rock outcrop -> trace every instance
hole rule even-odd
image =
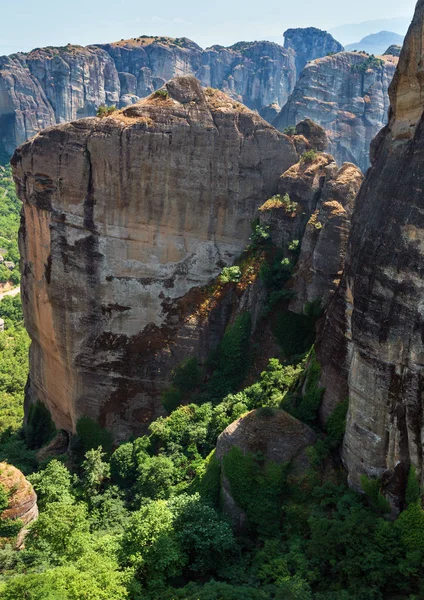
[[[289,464],[293,473],[301,473],[306,471],[310,464],[306,449],[315,443],[316,435],[313,430],[284,411],[271,409],[257,409],[246,414],[228,426],[218,437],[216,449],[216,457],[221,464],[225,456],[234,448],[238,448],[245,455],[249,454],[259,458],[263,466],[270,462],[280,465]],[[236,504],[231,492],[231,483],[223,467],[221,474],[221,494],[222,510],[230,517],[237,528],[242,529],[246,521],[246,516],[241,507]]]
[[[422,66],[424,30],[424,1],[420,0],[403,48],[390,92],[391,107],[389,125],[377,136],[372,149],[372,165],[357,199],[342,286],[330,308],[318,345],[318,354],[322,368],[322,382],[326,387],[323,405],[323,419],[327,416],[337,402],[350,398],[343,454],[351,485],[359,489],[361,474],[381,478],[383,488],[395,511],[402,508],[406,480],[410,466],[414,466],[423,483],[424,472],[423,417],[424,363],[424,287],[423,283],[424,221],[422,212],[424,179],[423,163],[424,149],[423,117],[424,113]]]
[[[295,54],[273,42],[242,42],[230,47],[214,46],[204,51],[196,44],[186,38],[151,38],[143,37],[110,44],[84,47],[71,45],[65,47],[37,49],[27,54],[21,53],[0,59],[0,158],[11,155],[16,146],[46,126],[95,115],[99,105],[123,107],[132,104],[149,95],[175,76],[194,75],[207,87],[219,88],[235,99],[273,118],[285,103],[294,87],[296,79]]]
[[[279,178],[279,199],[270,200],[259,209],[261,225],[268,227],[273,243],[278,247],[287,249],[294,240],[299,244],[299,258],[289,288],[296,294],[288,307],[294,312],[303,313],[307,303],[316,302],[325,308],[338,288],[344,265],[352,214],[356,197],[363,179],[360,169],[353,164],[345,163],[340,169],[330,154],[319,153],[313,159],[303,159],[291,167]]]
[[[26,325],[32,340],[27,404],[39,400],[48,405],[57,427],[73,432],[79,417],[86,414],[110,429],[118,439],[139,431],[161,412],[160,392],[169,384],[171,370],[188,356],[196,356],[203,362],[222,337],[235,300],[230,293],[214,308],[207,285],[244,250],[251,233],[251,223],[259,204],[277,192],[279,175],[298,160],[293,140],[273,128],[256,114],[217,90],[203,90],[193,77],[171,79],[162,90],[144,100],[104,118],[88,118],[44,130],[16,151],[12,163],[19,196],[24,203],[20,239],[22,259],[22,294]]]
[[[296,67],[298,76],[309,61],[326,56],[326,55],[340,52],[344,50],[343,46],[339,42],[334,39],[332,35],[325,31],[312,27],[306,28],[288,29],[284,34],[284,48],[294,50],[296,57]]]
[[[33,521],[38,518],[37,496],[32,486],[22,473],[22,472],[15,467],[6,463],[0,463],[0,485],[9,496],[9,502],[7,507],[0,515],[0,523],[4,525],[11,521],[19,520],[24,527],[17,536],[16,543],[17,547],[21,545],[26,532],[25,526],[29,525]]]
[[[386,123],[389,104],[388,88],[395,71],[397,59],[391,55],[376,59],[360,53],[342,52],[337,54],[321,58],[308,63],[303,70],[287,103],[273,123],[282,132],[286,127],[293,126],[305,118],[310,118],[325,129],[330,140],[329,150],[334,156],[339,165],[344,162],[352,162],[357,165],[365,172],[369,165],[369,149],[372,139]]]
[[[0,58],[0,159],[11,155],[16,146],[46,126],[95,115],[99,105],[126,107],[151,94],[171,78],[178,76],[193,75],[198,78],[203,86],[220,89],[236,100],[259,112],[266,120],[273,121],[292,93],[302,62],[342,48],[329,34],[312,28],[307,30],[291,30],[286,40],[286,48],[268,41],[240,42],[230,47],[214,46],[204,50],[187,38],[141,37],[108,44],[83,47],[74,45],[44,48]],[[294,47],[298,48],[300,55],[296,58]]]
[[[384,53],[384,55],[390,55],[394,56],[399,57],[402,49],[402,46],[400,45],[391,45]]]

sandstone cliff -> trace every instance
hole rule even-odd
[[[57,427],[74,432],[77,420],[83,414],[99,420],[119,438],[138,431],[161,412],[160,392],[169,382],[171,369],[189,356],[198,356],[201,362],[221,338],[235,301],[230,290],[214,308],[209,290],[203,288],[244,250],[251,232],[250,222],[260,204],[277,192],[279,175],[298,160],[293,140],[274,129],[254,113],[218,91],[203,90],[193,77],[171,79],[161,91],[104,119],[90,118],[46,129],[17,150],[12,162],[19,195],[24,204],[20,237],[23,301],[27,327],[32,340],[27,403],[40,399],[48,405]],[[249,291],[242,301],[249,303]]]
[[[32,486],[20,471],[12,465],[2,462],[0,465],[0,484],[8,495],[8,506],[0,514],[0,524],[3,525],[18,519],[23,527],[17,534],[15,530],[13,537],[16,537],[15,545],[19,547],[22,543],[27,531],[25,527],[35,520],[38,516],[37,496]],[[0,546],[3,540],[0,536]]]
[[[372,165],[357,200],[342,286],[329,311],[322,333],[318,351],[323,371],[322,383],[326,386],[322,417],[326,417],[337,402],[349,397],[349,408],[343,455],[351,484],[359,489],[361,474],[381,478],[384,490],[395,509],[401,508],[405,489],[405,481],[411,464],[415,467],[423,482],[424,470],[423,422],[424,356],[423,276],[424,228],[422,208],[424,132],[423,127],[423,86],[422,69],[424,22],[424,1],[420,0],[404,45],[390,92],[391,107],[389,124],[374,141],[372,151]]]
[[[273,123],[281,131],[308,117],[326,129],[330,142],[329,150],[339,164],[347,161],[356,164],[365,172],[369,165],[369,147],[372,139],[386,123],[389,104],[388,88],[395,71],[397,58],[390,56],[373,59],[364,54],[349,52],[343,52],[318,59],[308,63],[302,72],[288,101]]]

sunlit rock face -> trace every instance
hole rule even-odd
[[[389,124],[374,141],[372,149],[372,166],[360,191],[355,208],[344,276],[340,290],[329,309],[318,346],[318,353],[322,367],[322,382],[326,387],[321,418],[326,418],[338,402],[349,398],[349,408],[343,454],[351,485],[359,489],[361,474],[381,478],[384,489],[395,511],[402,508],[406,478],[411,464],[423,480],[423,443],[424,337],[424,286],[423,282],[424,246],[423,194],[424,184],[423,78],[422,73],[424,18],[424,2],[420,0],[402,52],[390,92],[391,107]]]
[[[210,291],[204,287],[243,252],[251,233],[251,222],[259,205],[277,191],[279,175],[299,159],[293,142],[245,107],[218,91],[204,91],[193,77],[172,79],[161,92],[103,119],[91,118],[47,129],[17,150],[12,161],[19,194],[24,206],[20,237],[23,301],[27,328],[32,339],[27,404],[39,399],[49,407],[57,427],[73,431],[80,415],[88,415],[113,431],[117,438],[139,431],[161,412],[160,394],[169,383],[172,369],[190,355],[205,361],[210,349],[218,343],[239,299],[226,295],[217,305],[210,301]],[[244,296],[244,310],[252,310],[254,299]]]
[[[330,141],[329,149],[338,163],[351,162],[357,165],[365,172],[369,166],[369,149],[372,139],[387,122],[389,103],[388,89],[396,68],[397,58],[393,56],[384,56],[372,62],[366,54],[348,52],[342,52],[314,60],[305,66],[287,103],[273,123],[282,132],[286,127],[295,125],[304,118],[309,118],[323,127],[326,131]]]

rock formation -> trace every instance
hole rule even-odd
[[[422,483],[424,456],[423,436],[424,342],[423,282],[424,224],[422,212],[422,191],[424,184],[423,158],[424,146],[423,116],[424,112],[422,68],[424,21],[424,0],[420,0],[404,45],[390,92],[391,107],[389,125],[377,136],[372,149],[372,165],[357,200],[342,285],[331,306],[318,344],[318,353],[322,367],[322,382],[326,387],[323,405],[323,419],[329,414],[337,402],[349,398],[349,408],[343,455],[351,485],[359,489],[361,474],[381,478],[384,489],[395,510],[402,507],[406,478],[411,464],[415,467]]]
[[[240,254],[248,242],[257,207],[277,191],[279,176],[298,160],[293,140],[274,129],[256,114],[217,90],[203,90],[193,77],[171,79],[163,89],[144,100],[104,118],[90,118],[46,129],[16,151],[12,163],[20,199],[24,202],[20,239],[22,259],[22,294],[27,328],[32,339],[27,403],[41,400],[49,407],[57,427],[73,432],[79,416],[88,415],[112,430],[118,439],[139,431],[161,412],[160,392],[169,384],[171,370],[189,355],[205,360],[210,349],[219,342],[237,299],[227,295],[215,308],[211,305],[210,292],[204,287]],[[250,303],[248,290],[244,302]]]
[[[284,34],[284,48],[294,50],[296,57],[296,67],[298,76],[309,61],[326,56],[328,54],[337,53],[344,50],[343,46],[333,38],[333,36],[327,32],[313,27],[306,28],[288,29]]]
[[[360,169],[353,164],[345,163],[340,169],[330,154],[319,153],[314,158],[302,160],[288,169],[280,178],[278,189],[280,199],[270,200],[259,209],[261,225],[269,227],[272,240],[275,245],[286,249],[293,240],[301,241],[299,246],[300,254],[290,285],[295,295],[289,307],[293,312],[303,313],[306,303],[315,301],[325,308],[338,287],[343,269],[352,214],[356,197],[363,179]],[[287,193],[289,200],[283,198]],[[294,136],[295,144],[299,144]]]
[[[0,484],[9,496],[9,503],[6,509],[0,515],[0,522],[4,523],[10,521],[19,519],[24,527],[17,536],[16,545],[21,546],[25,533],[25,527],[38,517],[37,496],[32,486],[29,482],[19,470],[13,466],[6,463],[0,463]]]
[[[204,51],[189,39],[151,38],[144,37],[103,45],[85,47],[70,45],[65,47],[37,49],[27,54],[21,53],[0,59],[0,158],[11,155],[16,146],[46,126],[95,115],[99,106],[104,104],[122,107],[132,104],[156,90],[172,77],[192,74],[199,78],[202,85],[221,89],[235,99],[259,111],[275,105],[274,109],[266,109],[273,119],[286,101],[295,85],[296,73],[294,52],[272,42],[243,42],[227,48],[216,45]]]
[[[386,123],[389,103],[388,88],[395,71],[397,59],[392,56],[387,56],[376,59],[360,53],[343,52],[321,58],[308,63],[303,70],[287,103],[273,123],[282,132],[286,127],[295,125],[304,118],[310,118],[325,129],[330,139],[329,151],[333,154],[338,164],[348,161],[356,164],[365,172],[369,165],[369,147],[373,138]]]
[[[249,412],[228,426],[218,437],[216,449],[216,457],[221,464],[225,456],[235,447],[241,450],[243,454],[251,454],[259,457],[263,465],[271,461],[280,465],[290,463],[291,471],[297,473],[306,471],[310,463],[305,450],[316,442],[316,434],[306,425],[282,410],[264,409],[260,409]],[[231,482],[222,468],[221,477],[221,495],[222,509],[232,520],[236,527],[242,528],[246,519],[244,512],[236,503],[231,493]]]
[[[394,56],[399,57],[402,49],[402,46],[398,45],[391,45],[384,53],[384,55],[390,55]]]
[[[0,159],[11,155],[16,146],[46,126],[95,115],[99,105],[126,107],[149,95],[174,76],[195,75],[204,86],[221,89],[231,97],[258,111],[266,120],[273,121],[293,90],[302,62],[342,48],[329,34],[312,28],[305,30],[291,30],[287,32],[286,47],[267,41],[237,43],[231,47],[213,46],[205,50],[186,38],[141,37],[108,44],[83,47],[70,45],[64,47],[36,49],[29,53],[20,53],[0,59]],[[300,54],[297,58],[293,48],[297,48]]]

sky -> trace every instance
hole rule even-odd
[[[145,2],[133,0],[104,0],[93,2],[86,0],[0,0],[0,55],[50,45],[102,43],[144,35],[165,35],[173,37],[188,37],[203,47],[215,44],[230,45],[238,41],[268,39],[282,43],[282,34],[287,28],[313,26],[328,30],[340,25],[383,18],[412,17],[415,0],[329,0],[322,2],[315,0],[268,0],[264,3],[251,0],[217,0],[207,3],[201,0],[167,0]]]

